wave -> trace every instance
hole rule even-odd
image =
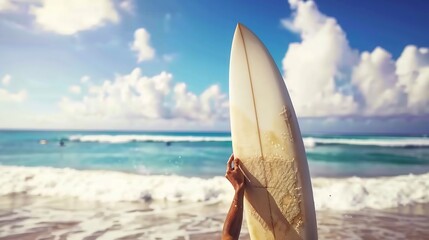
[[[177,202],[187,201],[192,202],[222,202],[229,203],[233,195],[233,189],[224,177],[217,177],[206,179],[192,177],[172,176],[159,176],[151,175],[145,176],[118,172],[65,169],[60,169],[44,167],[24,167],[0,166],[0,196],[16,193],[24,193],[29,195],[66,198],[76,198],[81,200],[105,202],[136,201],[144,201],[157,200]],[[377,178],[360,178],[356,177],[339,179],[333,178],[316,178],[312,180],[315,204],[317,210],[358,210],[366,208],[382,209],[417,203],[429,203],[429,173],[422,175],[412,175]]]
[[[384,138],[368,138],[364,139],[350,138],[325,138],[305,137],[303,139],[305,147],[314,147],[318,145],[348,145],[365,146],[388,147],[429,147],[429,138],[420,137]]]
[[[215,177],[210,179],[190,178],[179,176],[147,175],[140,175],[120,172],[95,170],[78,170],[66,168],[31,167],[0,166],[0,195],[7,195],[13,193],[24,193],[30,195],[54,197],[71,197],[83,200],[106,202],[150,200],[165,200],[175,202],[186,201],[197,202],[206,201],[223,198],[225,194],[231,194],[230,187],[225,181],[225,177]]]
[[[231,142],[231,137],[213,136],[182,136],[160,135],[73,135],[68,138],[71,141],[89,142],[112,143],[142,142]]]
[[[111,143],[145,142],[231,142],[231,137],[227,136],[191,136],[193,135],[185,136],[163,135],[72,135],[67,138],[71,141],[88,142]],[[384,138],[330,138],[308,137],[304,137],[303,140],[305,147],[312,148],[321,145],[346,145],[365,146],[388,147],[429,147],[429,138],[419,137]]]

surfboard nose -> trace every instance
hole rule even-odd
[[[240,23],[238,23],[235,30],[234,34],[233,41],[239,38],[242,38],[242,29],[240,29],[244,26]]]
[[[237,23],[236,30],[237,31],[241,31],[241,29],[243,26],[243,24],[239,23]]]
[[[257,39],[260,41],[258,38],[251,30],[241,23],[237,23],[233,39],[233,46],[235,42],[236,43],[242,44],[248,40]]]
[[[245,34],[245,32],[251,32],[246,26],[239,22],[240,23],[237,23],[234,35],[234,38],[238,37],[243,38],[243,37]]]

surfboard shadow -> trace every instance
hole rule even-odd
[[[303,239],[295,229],[293,226],[293,224],[286,219],[277,203],[272,195],[264,184],[262,183],[246,169],[246,167],[242,165],[245,172],[251,180],[251,183],[247,182],[245,194],[246,202],[251,205],[251,208],[253,208],[252,215],[256,215],[253,217],[258,220],[262,227],[267,229],[273,233],[275,239],[282,239],[275,236],[286,236],[286,239],[303,240]]]

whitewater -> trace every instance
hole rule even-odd
[[[230,133],[184,132],[180,133],[158,132],[117,132],[101,131],[97,132],[77,131],[0,131],[0,196],[8,196],[12,194],[59,198],[70,198],[94,202],[152,202],[185,202],[210,203],[217,202],[228,203],[232,196],[232,188],[223,176],[226,162],[232,151]],[[306,135],[303,139],[305,145],[311,173],[316,210],[343,210],[384,209],[429,202],[429,138],[424,135],[396,136],[335,136]]]
[[[231,137],[225,136],[195,136],[189,135],[185,136],[163,135],[147,135],[143,134],[137,135],[117,135],[95,134],[93,135],[72,135],[67,138],[71,141],[82,142],[116,143],[141,142],[221,142],[231,142]],[[390,138],[383,137],[367,138],[358,138],[354,137],[346,138],[324,137],[304,137],[303,140],[305,147],[311,148],[320,145],[346,145],[367,146],[390,147],[429,147],[429,137],[412,137]]]
[[[141,201],[154,203],[167,201],[176,202],[199,202],[204,203],[223,202],[227,203],[231,201],[233,194],[232,188],[225,178],[219,176],[207,179],[194,177],[155,175],[142,175],[110,171],[98,171],[49,168],[51,167],[26,167],[0,166],[0,196],[7,196],[11,194],[25,194],[31,196],[53,197],[60,198],[73,198],[86,201],[107,202],[137,202]],[[429,173],[419,175],[409,175],[390,177],[368,178],[351,177],[347,178],[313,178],[312,180],[315,204],[316,210],[346,210],[355,211],[363,209],[387,209],[412,204],[429,202]]]

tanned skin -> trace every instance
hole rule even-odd
[[[238,240],[240,233],[242,224],[243,214],[243,202],[245,186],[244,176],[240,167],[241,162],[238,158],[234,158],[234,155],[232,154],[227,163],[226,173],[225,177],[229,180],[235,190],[235,194],[230,208],[225,221],[222,234],[222,240]]]

